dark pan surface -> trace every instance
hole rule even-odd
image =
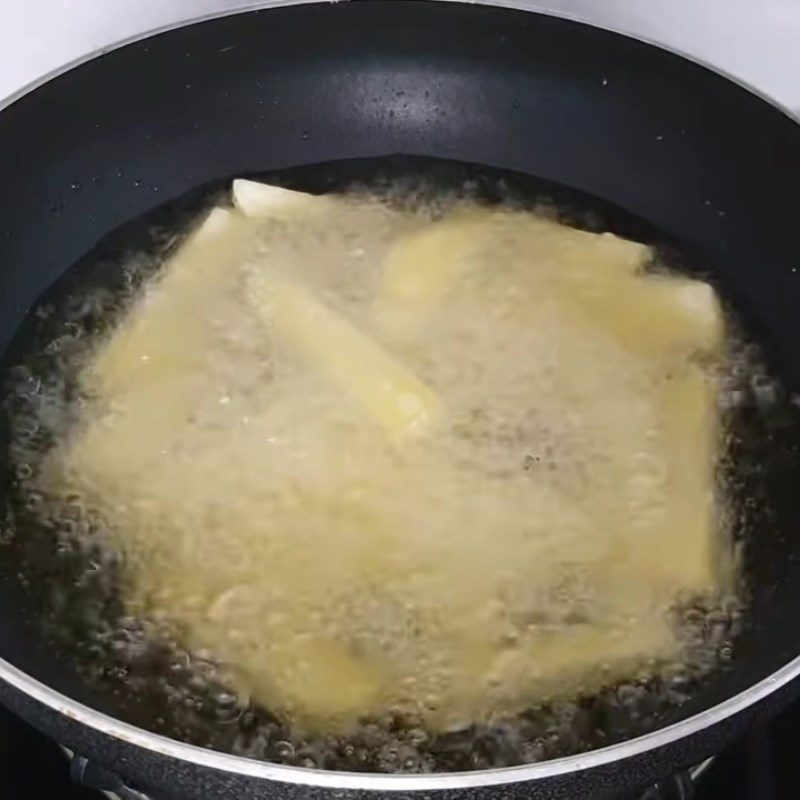
[[[620,219],[679,249],[717,278],[725,294],[741,312],[790,388],[800,383],[799,319],[795,311],[800,301],[800,248],[796,228],[796,179],[800,171],[800,128],[782,113],[724,79],[680,59],[634,41],[561,20],[489,8],[419,2],[364,2],[307,6],[236,16],[182,29],[121,49],[63,75],[0,113],[0,350],[5,348],[35,298],[110,231],[186,192],[233,176],[348,159],[401,154],[447,158],[536,176],[625,210]],[[794,622],[800,609],[800,571],[796,555],[800,505],[795,501],[797,436],[791,427],[761,434],[772,439],[774,467],[767,477],[773,512],[747,546],[748,582],[753,594],[751,622],[737,643],[734,665],[679,711],[682,718],[743,690],[800,653]],[[0,606],[20,612],[0,616],[0,656],[62,691],[112,713],[120,708],[113,696],[92,694],[35,642],[16,575],[7,573],[0,584]]]

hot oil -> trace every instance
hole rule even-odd
[[[78,299],[65,313],[50,313],[38,356],[14,372],[12,457],[17,483],[16,527],[29,539],[45,543],[56,537],[56,559],[71,580],[57,586],[48,600],[50,633],[57,639],[83,642],[75,654],[88,680],[129,695],[127,714],[146,726],[201,744],[279,762],[336,769],[388,771],[436,771],[480,768],[532,761],[594,747],[639,732],[666,718],[697,689],[697,683],[729,652],[737,605],[731,593],[709,605],[688,603],[674,612],[682,618],[684,659],[608,688],[596,687],[578,700],[539,698],[536,709],[446,731],[426,725],[400,709],[383,714],[374,713],[348,732],[305,734],[234,691],[236,682],[215,653],[186,650],[187,630],[156,608],[141,607],[134,616],[120,597],[133,588],[125,585],[136,568],[94,507],[79,496],[46,497],[41,493],[40,471],[53,445],[74,430],[93,397],[84,395],[76,376],[97,351],[97,343],[134,302],[142,284],[159,268],[164,241],[147,255],[126,256],[116,263],[127,277],[111,291],[96,290],[91,281],[70,293]],[[468,431],[484,443],[468,452],[493,461],[495,472],[547,470],[548,448],[510,464],[507,449],[492,450],[498,430],[510,425],[468,416]],[[753,352],[737,344],[725,370],[722,409],[732,418],[754,384],[767,400],[766,381],[754,382]],[[389,206],[417,204],[436,217],[443,210],[423,201],[442,196],[440,182],[407,178],[380,188]],[[374,245],[373,235],[360,239],[356,230],[347,246],[355,273]],[[514,191],[484,178],[465,186],[468,193],[514,196]],[[358,280],[344,298],[355,307],[368,302]],[[462,175],[456,183],[450,175],[450,199],[466,193]],[[213,399],[232,398],[228,384]],[[14,546],[31,549],[18,533]],[[480,425],[491,427],[492,435],[481,437]],[[445,457],[463,457],[465,452],[444,452]]]

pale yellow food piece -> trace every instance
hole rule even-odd
[[[496,272],[502,280],[509,266],[562,271],[574,279],[607,281],[609,276],[627,278],[641,270],[651,255],[646,246],[607,234],[599,235],[569,228],[553,220],[524,213],[483,207],[460,206],[437,222],[425,224],[402,236],[392,245],[384,260],[381,288],[376,301],[374,315],[379,323],[391,329],[409,328],[424,322],[453,288],[466,278],[478,278],[478,286],[482,274]]]
[[[211,210],[197,229],[193,236],[195,242],[212,242],[226,231],[230,229],[236,217],[235,213],[226,208],[216,207]]]
[[[212,318],[208,308],[236,286],[236,265],[251,249],[252,224],[235,212],[215,208],[200,228],[193,234],[164,268],[155,283],[148,287],[133,311],[102,347],[85,377],[101,391],[110,395],[147,392],[166,382],[191,383],[191,379],[202,373],[205,354],[213,335]]]
[[[248,282],[248,296],[257,313],[280,335],[288,339],[308,359],[317,365],[343,390],[357,399],[369,415],[393,434],[417,432],[432,424],[439,414],[441,402],[436,394],[410,371],[349,322],[319,302],[303,286],[270,275],[269,271],[257,271],[252,274]]]
[[[270,655],[273,695],[291,708],[312,709],[314,720],[352,718],[353,714],[363,713],[363,708],[376,708],[376,700],[380,700],[386,672],[354,654],[341,642],[313,640],[285,650],[281,660],[274,652]],[[255,686],[263,680],[263,666],[258,664],[252,676]]]
[[[669,496],[681,500],[671,504],[668,510],[668,521],[657,561],[667,583],[673,587],[680,586],[688,593],[712,585],[717,574],[717,556],[720,538],[713,535],[722,523],[715,496],[713,474],[719,443],[717,402],[718,390],[717,381],[699,367],[690,363],[675,371],[667,381],[664,391],[664,434],[674,458],[670,475]]]
[[[655,357],[666,349],[684,353],[695,352],[713,352],[721,346],[724,335],[722,312],[713,289],[707,283],[681,278],[658,276],[642,276],[632,280],[609,280],[599,286],[563,287],[557,298],[566,312],[572,315],[579,325],[582,319],[614,338],[622,346],[632,352]]]
[[[508,212],[495,214],[495,240],[489,245],[497,256],[496,263],[488,263],[501,273],[508,268],[515,270],[520,267],[534,275],[545,275],[548,280],[563,279],[590,285],[628,279],[641,274],[653,257],[651,249],[643,244],[621,238],[609,233],[600,234],[573,228],[545,216],[521,212]]]
[[[719,352],[725,337],[723,313],[715,291],[708,283],[679,276],[644,272],[653,255],[648,247],[607,234],[599,235],[571,229],[552,221],[518,213],[494,214],[490,233],[485,244],[487,251],[481,256],[476,237],[461,239],[462,252],[470,254],[473,262],[483,264],[483,270],[473,269],[451,300],[470,302],[473,307],[482,301],[487,308],[487,295],[493,298],[501,314],[513,319],[534,321],[543,308],[551,308],[587,335],[607,335],[631,353],[658,359],[671,350],[683,357],[688,352]]]
[[[307,212],[315,206],[324,205],[328,202],[326,198],[317,196],[302,192],[244,179],[235,179],[232,185],[232,195],[235,206],[244,214],[251,217],[264,217],[280,215],[286,212]]]
[[[382,284],[375,311],[377,318],[387,324],[407,323],[417,319],[440,301],[447,290],[466,270],[479,265],[477,257],[481,244],[491,233],[491,223],[494,212],[490,209],[462,208],[451,213],[442,220],[431,224],[425,224],[410,233],[400,237],[387,253],[384,263]]]
[[[627,627],[605,627],[601,625],[576,625],[571,629],[535,635],[518,646],[510,648],[497,657],[492,669],[490,681],[509,686],[527,685],[532,693],[546,696],[551,691],[561,692],[565,682],[589,691],[600,689],[611,674],[619,674],[620,670],[635,674],[646,663],[668,658],[674,650],[674,634],[664,618],[650,618],[644,616]]]

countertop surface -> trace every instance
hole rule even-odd
[[[763,0],[759,3],[742,0],[490,0],[498,5],[511,5],[565,14],[661,43],[708,62],[750,84],[800,113],[800,0]],[[204,16],[275,4],[286,4],[286,0],[88,0],[6,0],[0,4],[0,99],[13,96],[26,86],[76,60],[148,31]]]

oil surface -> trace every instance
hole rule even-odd
[[[134,695],[158,695],[162,710],[149,724],[180,736],[260,758],[330,768],[394,771],[432,771],[506,765],[584,748],[625,732],[637,720],[685,697],[692,679],[712,668],[728,643],[733,602],[716,573],[683,592],[668,591],[649,620],[667,621],[670,633],[660,641],[668,646],[655,660],[638,658],[622,672],[611,666],[597,684],[527,686],[511,700],[481,685],[465,715],[442,719],[418,702],[396,701],[361,708],[360,724],[312,734],[286,717],[285,691],[259,688],[250,670],[254,703],[242,689],[243,679],[217,651],[202,652],[210,634],[198,635],[191,608],[184,603],[188,593],[176,580],[188,565],[163,560],[164,548],[155,548],[155,562],[135,546],[122,547],[109,510],[80,491],[100,477],[81,484],[80,469],[72,491],[64,493],[53,467],[75,441],[86,441],[87,419],[96,419],[99,391],[87,380],[120,329],[134,317],[142,296],[159,285],[147,282],[164,261],[163,249],[150,255],[125,256],[123,266],[127,286],[110,293],[85,286],[59,324],[64,326],[39,355],[47,369],[39,371],[34,363],[17,370],[14,454],[20,492],[30,516],[54,532],[63,558],[80,563],[78,586],[62,588],[61,610],[82,619],[90,638],[81,659],[92,679],[116,682]],[[476,336],[476,308],[463,318],[444,305],[430,314],[430,325],[439,324],[438,361],[407,332],[420,329],[417,319],[410,327],[403,314],[375,312],[374,298],[380,295],[379,274],[364,269],[385,262],[387,243],[411,231],[423,220],[448,216],[452,205],[471,193],[463,184],[444,195],[432,183],[424,182],[385,185],[379,192],[383,202],[364,211],[362,192],[337,220],[335,235],[305,227],[261,234],[261,250],[252,258],[275,257],[275,241],[281,241],[280,261],[305,269],[327,305],[359,322],[381,345],[405,360],[440,395],[448,397],[448,424],[435,429],[429,440],[418,434],[412,448],[426,450],[425,459],[387,466],[382,424],[364,425],[364,407],[344,403],[317,374],[303,374],[293,356],[274,350],[266,356],[248,343],[265,341],[258,322],[232,308],[224,331],[239,360],[227,356],[201,368],[214,374],[214,388],[192,429],[227,431],[231,413],[238,421],[265,407],[258,386],[259,375],[274,390],[278,380],[299,381],[310,404],[303,411],[304,426],[292,415],[283,429],[272,419],[268,430],[289,436],[290,446],[275,461],[284,471],[288,454],[319,439],[319,426],[343,428],[349,448],[345,478],[362,489],[378,475],[391,476],[390,486],[422,476],[412,491],[427,500],[416,507],[403,502],[404,531],[419,531],[423,542],[437,541],[432,532],[442,531],[442,518],[425,512],[428,507],[463,508],[477,472],[501,482],[518,503],[532,502],[530,518],[545,519],[544,530],[580,530],[580,525],[556,509],[549,519],[541,512],[549,506],[540,496],[531,501],[530,484],[586,495],[584,456],[575,444],[566,457],[563,442],[580,438],[585,429],[566,430],[556,411],[564,398],[550,391],[553,408],[547,420],[518,418],[532,383],[542,387],[542,375],[559,376],[556,357],[548,373],[539,361],[525,374],[526,356],[533,349],[548,352],[540,330],[537,340],[512,316],[520,311],[505,291],[514,281],[490,285],[481,277],[477,285],[462,287],[464,304],[477,303],[486,315],[485,337]],[[472,588],[477,577],[485,573],[487,543],[492,542],[503,572],[503,589],[525,586],[541,555],[528,564],[518,564],[511,547],[507,562],[492,536],[498,527],[508,527],[509,518],[467,504],[469,520],[443,527],[463,534],[485,512],[486,526],[475,525],[475,548],[471,554],[462,539],[435,543],[451,555],[452,574],[438,575],[428,589],[434,608],[452,599],[440,594],[454,585]],[[491,617],[483,628],[472,619],[465,632],[467,643],[486,640],[488,630],[512,650],[531,625],[538,630],[589,629],[594,623],[592,601],[562,580],[522,606],[530,614],[523,629]],[[386,625],[387,596],[366,596],[356,574],[333,620],[348,620],[347,636],[392,631],[387,644],[408,645],[403,633],[408,622],[394,614]],[[238,572],[200,601],[203,616],[231,631],[246,632],[254,598],[242,599],[242,613],[236,613],[237,595],[253,585]],[[581,338],[575,353],[596,371],[590,384],[608,386],[610,404],[624,403],[633,379],[642,381],[641,362],[607,361],[609,350],[586,350]],[[195,536],[209,511],[197,490],[202,513],[192,528],[191,548],[181,548],[190,557],[193,577],[237,550],[228,540],[220,550],[206,551],[202,545],[219,547],[219,536]],[[717,374],[722,410],[736,406],[741,383],[752,368],[738,351],[730,353]],[[204,474],[190,451],[185,464],[190,488],[194,463],[199,488],[213,476],[223,497],[227,479],[238,489],[254,461],[228,459],[225,473]],[[342,460],[338,458],[333,469],[308,470],[322,461],[303,462],[301,474],[323,484],[335,477],[332,496],[342,498]],[[440,687],[452,684],[452,664],[439,671],[424,692],[434,710],[449,707]],[[85,614],[103,592],[110,598],[122,587],[126,603],[108,603],[104,620]],[[308,611],[320,606],[314,592],[324,571],[314,571],[305,560],[297,572],[315,577],[305,588]],[[397,560],[367,555],[367,573],[396,575]],[[173,535],[192,512],[184,496],[177,528],[168,523],[150,528]],[[407,612],[402,581],[396,597],[389,597],[389,608]],[[166,571],[143,591],[142,576],[153,576],[153,565],[160,560]],[[598,537],[575,535],[584,559],[597,560],[585,547]],[[314,273],[314,265],[334,259],[342,271]],[[564,540],[545,545],[546,559],[565,552]],[[416,550],[424,553],[424,564],[441,563],[441,554]],[[273,691],[272,717],[259,701]],[[514,334],[497,337],[511,314]],[[296,587],[286,608],[303,598],[304,587]],[[263,468],[263,447],[249,454]],[[320,562],[324,568],[335,553],[322,550]],[[390,492],[376,495],[383,514]],[[501,615],[516,603],[505,598],[498,608]],[[605,455],[619,436],[600,442]],[[305,543],[304,553],[325,543],[317,540]],[[455,490],[459,502],[449,504],[445,495]],[[428,635],[440,635],[444,627],[429,626]],[[116,423],[111,409],[110,430],[126,430]],[[168,588],[173,599],[158,595],[159,586]],[[289,558],[290,552],[272,553],[267,558]],[[647,519],[652,513],[646,506],[635,506]],[[156,420],[163,410],[153,406],[149,415]],[[488,393],[501,399],[484,407]],[[470,391],[449,392],[453,385],[469,387]],[[504,495],[498,508],[508,508],[510,496]],[[131,475],[124,475],[125,492],[131,487]],[[655,480],[662,471],[656,463],[651,470]],[[175,425],[170,424],[159,435],[171,435]],[[456,363],[469,374],[452,373]],[[608,471],[610,483],[617,483],[613,468]],[[516,203],[506,199],[509,216]],[[418,575],[419,561],[407,573]],[[377,463],[365,456],[382,453]],[[560,577],[581,574],[572,568]],[[269,364],[269,376],[258,371]],[[253,532],[243,534],[252,543]]]

